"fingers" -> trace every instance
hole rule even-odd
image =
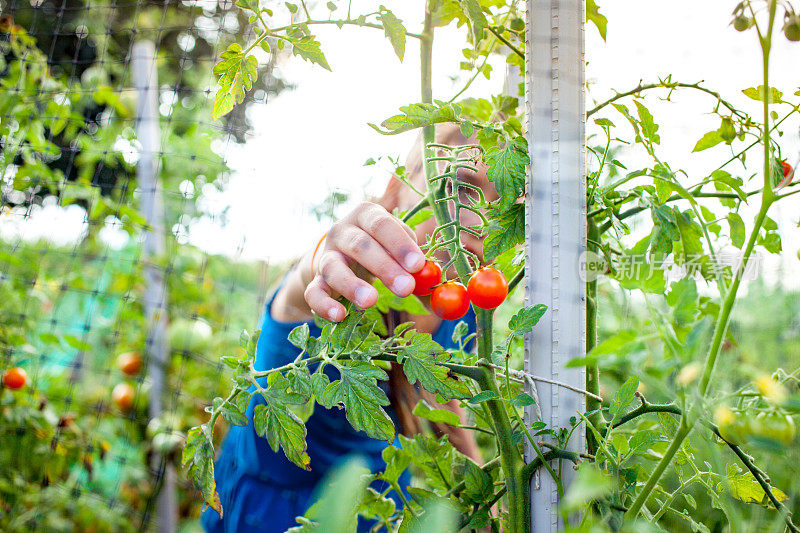
[[[346,311],[343,305],[331,297],[331,288],[326,284],[321,276],[315,276],[305,289],[304,297],[310,308],[318,315],[334,322],[339,322],[345,317]]]
[[[424,264],[425,258],[417,243],[413,230],[377,204],[363,203],[344,219],[336,223],[328,232],[324,248],[318,256],[318,262],[312,266],[313,279],[306,288],[304,295],[306,302],[315,313],[337,323],[345,318],[346,310],[336,299],[340,295],[362,308],[369,308],[377,302],[379,292],[364,277],[371,279],[369,275],[360,268],[354,272],[354,266],[362,267],[371,275],[380,279],[387,288],[400,297],[408,296],[414,290],[414,280],[410,274],[419,271]]]
[[[339,248],[345,256],[355,261],[384,283],[393,293],[401,297],[409,296],[415,287],[413,278],[384,248],[378,241],[359,227],[352,226],[342,233]],[[329,261],[327,265],[331,273],[322,270],[326,280],[337,290],[334,279],[338,279],[341,271],[337,262]],[[360,306],[359,302],[354,302]]]
[[[405,224],[390,214],[383,208],[375,204],[365,204],[362,209],[355,211],[355,223],[385,249],[403,269],[409,272],[418,272],[424,264],[424,256],[416,241],[413,231]]]

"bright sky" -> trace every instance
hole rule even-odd
[[[310,215],[310,207],[321,202],[333,188],[350,193],[355,201],[380,191],[388,177],[387,167],[363,166],[365,159],[385,155],[405,157],[415,139],[414,133],[383,137],[367,126],[367,122],[378,122],[397,112],[399,106],[419,101],[419,51],[417,40],[408,39],[404,63],[399,62],[381,30],[316,26],[316,30],[333,73],[293,57],[281,66],[281,75],[297,87],[251,109],[254,134],[244,146],[227,145],[225,156],[234,173],[227,190],[210,200],[214,206],[229,206],[225,228],[210,220],[193,225],[190,240],[210,252],[235,254],[242,249],[244,258],[284,261],[312,247],[326,227]],[[737,33],[728,25],[735,0],[704,2],[693,0],[634,2],[623,0],[599,0],[600,7],[609,20],[607,42],[603,42],[593,25],[586,27],[587,78],[590,82],[590,97],[597,101],[635,86],[640,79],[647,83],[672,73],[673,80],[703,83],[758,117],[758,103],[745,98],[740,90],[761,83],[760,52],[754,32]],[[701,134],[718,126],[718,119],[707,114],[713,104],[711,96],[686,91],[673,98],[682,105],[659,103],[654,93],[647,102],[661,128],[662,157],[694,178],[706,175],[727,157],[726,148],[720,147],[697,154],[689,153]],[[434,95],[447,100],[462,87],[466,77],[458,71],[465,29],[437,29],[434,64]],[[791,44],[777,32],[772,59],[772,83],[789,95],[800,87],[800,44]],[[800,194],[786,201],[776,214],[783,229],[784,249],[780,262],[789,271],[800,272],[796,251],[800,248],[800,230],[794,228],[800,217]],[[421,26],[422,0],[384,2],[413,32]],[[464,96],[498,93],[502,86],[503,58],[496,58],[492,82],[481,77]],[[799,159],[798,122],[795,118],[781,140],[793,164]],[[736,169],[743,178],[760,168],[755,156],[747,169]],[[60,214],[59,228],[67,228],[66,219],[80,214]],[[619,127],[625,122],[620,115],[608,114]],[[354,1],[353,13],[361,6],[371,3]],[[637,155],[629,153],[624,160],[635,163]],[[753,220],[745,209],[743,219]]]

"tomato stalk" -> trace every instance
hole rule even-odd
[[[764,149],[764,184],[760,209],[755,218],[754,226],[746,245],[742,259],[735,272],[733,281],[726,295],[716,323],[713,339],[707,355],[702,376],[698,388],[701,402],[707,395],[716,362],[722,343],[727,332],[731,314],[745,268],[751,256],[769,209],[776,198],[772,188],[769,113],[769,59],[776,6],[775,1],[769,1],[769,27],[763,37],[759,32],[759,39],[762,50],[763,72],[763,120],[762,141]],[[688,410],[682,414],[679,429],[669,447],[629,509],[626,515],[635,518],[646,503],[664,472],[671,463],[683,442],[691,431],[695,421]]]
[[[497,436],[498,450],[506,481],[510,532],[528,532],[529,526],[527,488],[522,474],[523,462],[521,455],[511,440],[512,432],[510,421],[503,402],[498,399],[486,401],[486,407]],[[464,254],[457,253],[458,245],[458,229],[452,222],[447,202],[436,201],[445,197],[446,180],[432,181],[438,175],[435,148],[429,145],[435,143],[435,128],[431,125],[423,128],[423,156],[426,179],[428,203],[441,230],[445,240],[452,240],[449,249],[459,278],[468,279],[471,269]],[[434,32],[432,7],[427,3],[420,43],[421,85],[422,103],[432,103],[432,49]],[[492,311],[476,309],[478,357],[488,360],[493,349],[492,338]],[[493,370],[483,366],[476,382],[482,390],[491,390],[500,398]]]
[[[504,473],[507,491],[509,519],[509,531],[517,533],[528,532],[530,525],[527,483],[523,474],[524,463],[517,446],[512,443],[512,430],[510,420],[495,379],[494,371],[489,367],[480,365],[481,361],[487,362],[493,349],[492,330],[493,310],[476,309],[478,332],[477,342],[479,363],[482,372],[476,381],[482,391],[493,391],[497,398],[485,401],[486,410],[491,418],[497,438],[497,445],[501,464]]]
[[[594,348],[597,342],[597,279],[587,282],[586,327],[586,350],[587,354]],[[587,364],[586,373],[586,390],[599,396],[599,369],[597,363]],[[587,250],[597,253],[597,244],[600,240],[600,234],[597,223],[590,217],[587,222]],[[602,418],[600,402],[595,398],[587,395],[586,408],[589,415],[589,420],[598,428]],[[587,449],[590,454],[595,454],[597,445],[593,432],[589,431],[587,435]]]

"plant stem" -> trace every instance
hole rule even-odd
[[[618,100],[638,93],[647,90],[661,88],[667,88],[671,91],[677,88],[683,88],[694,89],[708,94],[717,98],[718,102],[723,105],[734,114],[742,120],[747,120],[747,115],[739,111],[730,103],[723,99],[719,93],[703,87],[698,83],[691,84],[682,82],[661,82],[657,83],[640,85],[631,90],[618,94],[599,104],[587,112],[587,118],[591,116],[610,104]]]
[[[421,199],[417,204],[407,211],[407,213],[400,219],[404,222],[408,222],[414,215],[429,205],[429,200],[427,196]]]
[[[586,314],[586,355],[594,348],[597,342],[597,279],[587,282],[586,293],[587,297]],[[586,390],[599,396],[599,365],[595,362],[586,367]],[[597,253],[597,243],[601,239],[597,224],[590,217],[587,221],[587,250]],[[601,404],[596,398],[586,397],[586,411],[592,414],[588,417],[598,428],[603,415],[600,410]],[[587,442],[587,450],[592,454],[596,453],[596,441],[593,433],[589,431],[586,436]]]
[[[495,28],[490,26],[488,28],[491,33],[514,53],[524,60],[525,56],[524,52],[522,51],[502,36],[501,32]]]
[[[489,368],[484,367],[482,375],[478,382],[481,390],[491,390],[497,395],[496,399],[486,400],[485,405],[494,423],[497,436],[497,445],[501,464],[504,473],[508,496],[509,532],[522,533],[529,531],[529,516],[528,487],[523,475],[523,461],[518,449],[511,441],[512,430],[509,418],[504,403],[500,399],[500,393],[494,378],[494,372]],[[484,311],[480,309],[479,314]]]

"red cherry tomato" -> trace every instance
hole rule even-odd
[[[779,188],[784,187],[788,185],[792,182],[794,176],[793,173],[793,169],[791,165],[784,160],[781,163],[783,178],[778,185]]]
[[[442,270],[439,264],[434,261],[426,260],[422,269],[412,275],[415,282],[415,287],[413,291],[413,295],[422,296],[430,295],[433,291],[435,286],[441,283]]]
[[[431,307],[436,315],[446,320],[455,320],[461,318],[467,313],[470,304],[466,288],[463,284],[456,282],[447,282],[434,288],[431,298]]]
[[[784,178],[788,177],[792,172],[792,166],[784,160],[785,161],[781,161],[782,169],[782,171]]]
[[[3,384],[8,388],[12,390],[17,390],[25,386],[27,379],[27,375],[24,369],[17,367],[13,367],[6,370],[3,375]]]
[[[498,270],[494,268],[481,268],[473,273],[468,283],[467,288],[469,299],[475,306],[485,309],[493,309],[499,306],[505,299],[508,293],[508,284],[504,275]]]

